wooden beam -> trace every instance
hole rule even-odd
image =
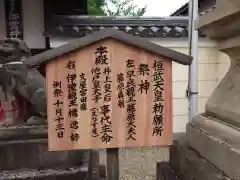
[[[110,148],[106,150],[107,152],[107,180],[119,180],[119,163],[118,148]]]

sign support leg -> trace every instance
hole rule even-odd
[[[99,167],[99,152],[95,150],[91,150],[90,152],[90,156],[89,171],[89,179],[92,180],[100,180]]]
[[[111,148],[106,150],[107,152],[107,180],[119,180],[119,163],[118,148]]]

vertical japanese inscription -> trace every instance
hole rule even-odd
[[[91,70],[93,77],[92,76],[93,89],[92,87],[93,91],[93,95],[92,93],[93,98],[92,100],[96,103],[98,103],[100,99],[102,99],[101,89],[100,82],[100,77],[102,73],[101,74],[101,69],[99,67],[95,67]]]
[[[123,108],[125,107],[124,96],[124,75],[123,73],[119,73],[118,75],[117,73],[117,96],[118,106],[119,108]]]
[[[131,59],[129,59],[126,61],[127,73],[127,77],[126,75],[127,83],[126,87],[127,105],[126,103],[127,109],[127,120],[126,118],[127,126],[127,140],[136,140],[136,101],[136,86],[134,78],[135,74],[135,61]]]
[[[91,136],[94,137],[98,137],[99,135],[99,131],[97,127],[99,121],[98,116],[98,110],[97,108],[93,108],[92,110],[91,108],[91,127],[92,125]]]
[[[7,33],[7,37],[14,38],[24,39],[23,38],[23,29],[22,12],[22,1],[20,0],[5,0],[4,2],[5,6],[6,24]]]
[[[99,57],[96,57],[95,63],[96,67],[92,68],[91,72],[92,72],[93,77],[92,78],[93,87],[92,88],[93,92],[92,94],[93,98],[92,99],[94,103],[98,103],[100,99],[102,99],[101,87],[100,82],[101,70],[99,66],[98,65]],[[99,125],[99,121],[98,112],[99,112],[97,108],[93,108],[92,110],[91,108],[91,125],[92,127],[91,132],[91,136],[94,137],[98,137],[99,135],[99,131],[97,127],[98,123]]]
[[[164,77],[163,79],[164,71],[163,62],[161,61],[154,60],[153,67],[153,86],[154,96],[153,113],[154,115],[152,123],[153,127],[152,136],[162,136],[163,128],[163,122],[164,104],[164,96],[163,98],[164,90]]]
[[[80,102],[80,110],[82,111],[86,111],[87,109],[87,83],[86,74],[82,73],[79,76],[80,79],[79,86]]]
[[[111,69],[109,66],[108,57],[107,55],[108,51],[107,47],[101,46],[100,46],[96,49],[95,54],[96,54],[95,65],[96,65],[95,70],[97,69],[98,75],[97,79],[99,79],[100,75],[102,74],[104,78],[103,84],[103,88],[100,84],[100,80],[96,83],[96,80],[92,82],[97,84],[98,89],[94,89],[94,95],[99,95],[92,100],[94,100],[98,102],[98,100],[103,98],[103,104],[98,110],[98,112],[95,108],[93,112],[92,110],[92,135],[99,136],[97,128],[96,130],[96,125],[98,117],[96,116],[95,115],[97,111],[100,115],[100,120],[101,128],[100,132],[101,136],[100,138],[103,143],[108,144],[113,139],[112,130],[112,124],[111,119],[109,114],[111,113],[111,108],[110,104],[112,96],[111,85],[111,78],[110,73],[111,75]],[[101,89],[102,87],[103,89],[103,94],[101,94]],[[95,84],[92,86],[95,87]],[[98,90],[97,92],[96,94],[96,90]]]
[[[61,97],[63,93],[62,88],[62,82],[60,81],[54,81],[52,85],[53,89],[53,95],[56,101],[52,104],[55,106],[55,112],[56,118],[53,120],[56,122],[56,126],[55,130],[57,134],[57,138],[60,139],[64,137],[64,133],[65,129],[63,124],[62,121],[64,120],[62,112],[62,108],[63,102],[59,100],[59,97]]]
[[[68,117],[70,120],[70,124],[71,134],[70,136],[71,142],[78,142],[78,141],[80,137],[79,133],[77,131],[79,128],[79,123],[77,120],[78,115],[77,94],[77,86],[76,82],[77,76],[75,71],[76,69],[76,62],[71,60],[67,63],[66,67],[69,71],[70,70],[68,75],[67,76],[68,94],[68,108],[69,106],[68,113]]]
[[[148,80],[141,80],[140,84],[138,85],[139,87],[138,91],[142,94],[144,93],[147,94],[150,86],[150,84]],[[149,69],[148,64],[143,64],[142,62],[139,67],[139,75],[144,77],[149,75]]]

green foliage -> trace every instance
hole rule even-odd
[[[146,8],[146,6],[142,8],[138,8],[138,6],[134,4],[133,5],[133,0],[126,0],[122,1],[118,0],[109,0],[110,6],[114,6],[116,10],[114,12],[109,6],[109,5],[106,6],[106,10],[105,10],[107,15],[110,16],[141,16],[145,14],[147,6]]]
[[[91,15],[105,15],[104,7],[105,5],[105,0],[87,0],[88,10],[88,14]]]
[[[117,16],[142,16],[145,14],[147,6],[146,6],[142,8],[138,8],[138,6],[134,4],[133,5],[133,0],[92,0],[88,0],[88,14],[91,15],[98,15]]]

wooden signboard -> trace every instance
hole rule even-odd
[[[52,50],[44,55],[32,59],[33,62],[44,62],[46,65],[46,82],[48,117],[49,149],[53,151],[60,150],[86,149],[105,148],[134,147],[168,145],[172,145],[172,62],[173,58],[178,56],[184,59],[183,64],[190,63],[191,59],[187,56],[153,44],[121,32],[110,30],[86,37],[82,41],[72,43],[72,47],[68,46],[60,47],[68,53],[63,53],[62,51]],[[50,60],[46,63],[46,57]],[[76,43],[85,43],[84,45]]]

